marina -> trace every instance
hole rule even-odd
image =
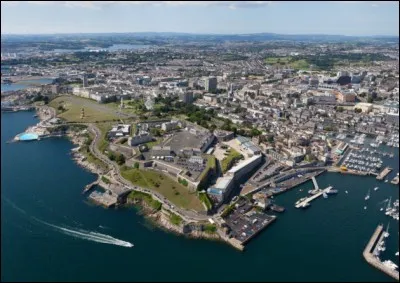
[[[399,272],[395,270],[397,269],[391,264],[395,264],[390,261],[386,261],[382,262],[381,261],[378,256],[379,254],[379,250],[382,246],[381,242],[385,234],[381,232],[383,232],[383,225],[378,225],[378,226],[372,236],[368,243],[363,252],[363,256],[367,262],[378,269],[382,271],[393,278],[398,281],[399,279]]]

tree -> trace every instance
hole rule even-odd
[[[367,102],[369,103],[373,103],[373,98],[372,97],[368,97]]]
[[[139,162],[135,162],[134,165],[134,166],[135,169],[139,169],[139,165],[140,167]]]
[[[268,135],[267,141],[270,143],[274,142],[274,136],[270,135],[269,137]]]
[[[122,154],[118,154],[116,158],[116,161],[118,165],[121,165],[125,163],[125,156]]]
[[[336,111],[339,112],[343,112],[344,110],[345,109],[341,106],[337,107]]]

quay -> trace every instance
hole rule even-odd
[[[385,167],[387,168],[384,168],[382,172],[380,173],[379,174],[376,178],[377,180],[381,180],[385,178],[392,170],[393,169],[389,167]]]
[[[393,184],[398,185],[399,183],[399,175],[398,174],[400,173],[397,173],[396,178],[395,176],[391,182]]]
[[[379,258],[374,256],[375,251],[377,248],[377,246],[383,235],[382,230],[383,232],[383,225],[378,225],[378,226],[372,236],[366,247],[363,252],[363,256],[367,262],[376,268],[382,271],[396,280],[399,281],[399,272],[395,270],[393,270],[384,265],[379,259]]]
[[[324,194],[322,193],[327,193],[329,191],[334,187],[330,186],[323,190],[319,190],[319,192],[307,198],[301,202],[296,204],[295,207],[298,208],[305,207],[312,201],[316,199],[322,195]]]

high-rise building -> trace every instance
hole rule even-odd
[[[207,79],[206,77],[205,84],[205,90],[208,92],[215,92],[217,89],[217,78],[215,77],[208,77]]]
[[[83,77],[83,87],[88,87],[88,79],[86,74],[84,74]]]
[[[191,91],[185,91],[181,93],[180,93],[179,97],[184,103],[189,104],[193,103],[194,98],[193,97],[193,92]]]

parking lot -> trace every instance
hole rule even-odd
[[[231,236],[243,243],[248,241],[273,221],[275,220],[276,216],[272,215],[268,215],[264,213],[260,213],[252,210],[252,205],[248,202],[238,201],[239,207],[232,212],[225,220],[227,224],[231,230]]]

